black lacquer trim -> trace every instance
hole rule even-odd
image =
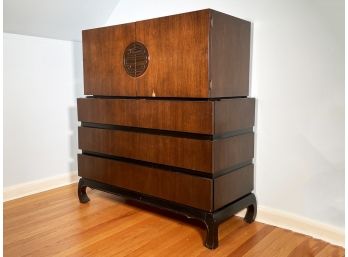
[[[161,164],[155,163],[139,160],[123,157],[120,157],[101,153],[83,150],[82,149],[82,154],[85,155],[96,157],[113,160],[123,162],[139,165],[154,168],[165,170],[171,172],[175,172],[182,173],[194,176],[203,177],[213,179],[227,174],[236,171],[241,168],[245,167],[251,164],[252,164],[252,160],[235,165],[227,169],[220,171],[212,173],[208,173],[194,170],[188,169],[172,166]]]
[[[151,134],[169,136],[198,139],[207,140],[213,140],[213,136],[212,135],[193,133],[185,132],[181,132],[164,130],[145,128],[135,127],[121,126],[119,125],[105,124],[86,122],[81,121],[81,126],[83,127],[94,128],[103,129],[114,130],[118,130],[130,132],[135,132]]]
[[[217,101],[225,99],[231,99],[250,98],[247,96],[242,96],[226,97],[222,97],[204,98],[200,98],[194,97],[196,98],[184,97],[160,97],[140,96],[115,96],[97,95],[86,95],[86,98],[91,98],[110,99],[138,99],[157,100],[162,100],[181,101]]]
[[[119,125],[106,124],[87,122],[81,121],[81,127],[93,128],[113,130],[117,130],[131,132],[135,132],[151,134],[158,135],[178,137],[184,138],[188,138],[204,140],[208,140],[212,141],[245,134],[252,133],[254,128],[249,128],[238,130],[233,131],[222,134],[218,134],[212,135],[186,132],[174,131],[156,129],[136,127],[123,126]]]
[[[204,212],[204,211],[196,208],[177,203],[149,195],[141,193],[127,189],[115,186],[94,180],[83,178],[86,183],[82,184],[91,188],[98,189],[105,192],[117,194],[127,199],[138,201],[149,205],[156,206],[162,206],[167,208],[171,208],[177,210],[189,210],[189,212],[195,213]]]
[[[78,195],[81,203],[86,203],[89,199],[86,193],[86,187],[97,189],[103,191],[121,196],[124,198],[157,208],[175,213],[187,217],[187,218],[199,220],[205,224],[207,229],[207,235],[205,241],[205,246],[208,248],[213,249],[218,246],[218,226],[224,221],[238,212],[247,207],[247,212],[244,219],[246,222],[250,223],[254,221],[257,213],[257,206],[256,199],[253,193],[248,194],[243,197],[216,211],[212,212],[208,212],[188,206],[183,205],[166,200],[136,192],[114,186],[85,178],[81,178],[78,184]]]
[[[90,156],[113,160],[123,162],[154,168],[166,170],[166,171],[184,173],[189,175],[208,178],[213,178],[212,174],[207,173],[188,169],[160,164],[149,162],[134,159],[122,157],[115,156],[101,153],[82,150],[82,154]]]

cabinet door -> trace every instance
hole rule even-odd
[[[84,74],[84,89],[86,95],[101,95],[124,96],[136,96],[135,80],[134,77],[129,76],[123,66],[123,58],[124,52],[128,45],[135,41],[135,23],[126,24],[83,31],[83,52]]]
[[[138,96],[175,97],[201,97],[205,98],[209,96],[208,59],[209,23],[209,10],[202,11],[194,12],[154,19],[144,21],[136,22],[136,39],[145,45],[148,51],[149,57],[149,63],[146,72],[141,76],[136,79],[137,92]]]

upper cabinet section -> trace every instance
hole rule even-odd
[[[250,28],[250,23],[228,15],[211,10],[202,10],[193,12],[114,26],[83,31],[84,86],[86,95],[113,96],[150,97],[212,98],[223,97],[247,96],[249,91]]]

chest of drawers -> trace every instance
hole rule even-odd
[[[78,171],[80,178],[78,192],[81,203],[87,202],[86,187],[102,190],[200,220],[206,224],[207,234],[205,245],[209,248],[216,248],[218,244],[218,224],[242,209],[247,207],[246,222],[253,222],[256,214],[256,199],[252,193],[254,180],[253,168],[255,99],[247,97],[249,90],[250,22],[208,9],[199,11],[114,26],[83,31],[84,92],[88,97],[78,99],[78,119],[81,123],[78,133],[80,153],[78,157]]]

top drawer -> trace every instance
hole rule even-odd
[[[183,132],[213,135],[216,134],[222,134],[234,131],[252,128],[254,124],[255,99],[251,98],[243,98],[225,99],[217,101],[190,101],[168,100],[125,99],[84,98],[80,98],[77,103],[78,105],[78,120],[84,122],[144,128]]]
[[[122,96],[167,97],[202,98],[248,96],[249,80],[250,34],[250,23],[246,21],[221,13],[211,10],[198,11],[102,28],[84,30],[82,34],[83,42],[84,81],[85,95]]]

